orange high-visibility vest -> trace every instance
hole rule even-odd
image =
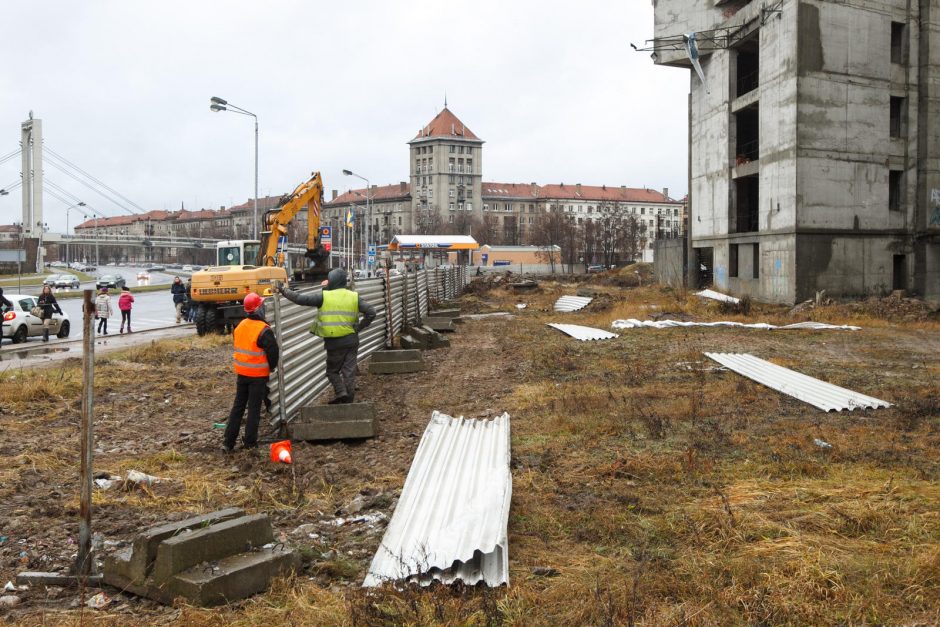
[[[269,377],[270,370],[266,355],[263,349],[259,347],[257,342],[261,334],[268,326],[265,322],[248,318],[244,318],[235,329],[233,334],[234,340],[234,351],[233,355],[234,369],[237,374],[252,377]]]

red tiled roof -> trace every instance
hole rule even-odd
[[[497,198],[528,198],[535,199],[539,197],[539,186],[530,184],[503,183],[489,182],[482,182],[482,194],[484,197]]]
[[[479,141],[478,137],[469,130],[446,106],[442,111],[435,116],[428,125],[421,129],[414,139],[417,140],[434,137],[457,137]]]
[[[182,210],[174,212],[169,212],[161,210],[156,210],[142,214],[102,217],[97,218],[97,226],[99,228],[130,225],[138,222],[153,221],[187,221],[201,219],[211,219],[230,215],[230,210],[206,210],[194,211]],[[92,218],[76,226],[75,229],[95,228],[96,220]]]
[[[490,182],[482,182],[482,195],[486,198],[530,198],[544,200],[554,199],[561,200],[580,200],[605,202],[675,203],[680,205],[682,201],[676,201],[655,190],[639,188],[555,184],[543,185]]]
[[[377,186],[369,190],[369,194],[373,201],[380,202],[395,199],[407,199],[410,195],[410,184],[403,183],[381,186]],[[338,196],[337,198],[324,203],[324,206],[333,206],[345,204],[357,204],[364,203],[367,195],[365,187],[360,189],[349,190]]]
[[[284,195],[274,196],[258,197],[258,207],[259,211],[266,211],[271,209],[275,209],[280,206],[280,202]],[[249,199],[244,203],[229,207],[228,211],[249,211],[254,209],[253,199]]]

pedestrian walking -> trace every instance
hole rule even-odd
[[[273,290],[282,294],[289,300],[299,305],[317,307],[317,319],[310,329],[312,333],[323,338],[327,355],[326,374],[334,390],[335,396],[330,404],[354,402],[355,392],[355,379],[359,340],[359,333],[370,325],[376,316],[375,308],[362,299],[358,293],[346,288],[348,278],[346,271],[340,268],[334,268],[323,283],[323,291],[304,295],[286,288],[278,281]]]
[[[271,372],[276,369],[279,359],[279,349],[275,334],[265,321],[260,309],[264,299],[254,293],[248,293],[242,303],[247,316],[238,324],[233,333],[234,351],[233,355],[234,369],[237,375],[235,399],[227,421],[222,449],[226,454],[233,451],[241,426],[242,419],[247,406],[247,417],[243,439],[243,449],[257,448],[257,434],[262,405],[268,394],[268,381]]]
[[[43,342],[47,342],[49,337],[49,326],[51,325],[53,313],[63,314],[59,306],[50,286],[44,285],[37,301],[37,306],[41,309],[41,313],[40,317],[43,323]]]
[[[196,304],[192,299],[192,286],[191,279],[187,279],[185,286],[185,315],[184,319],[188,322],[194,322],[196,315]]]
[[[4,311],[13,309],[13,305],[11,301],[4,297],[2,287],[0,287],[0,308],[7,308]]]
[[[108,335],[107,325],[109,318],[112,312],[112,307],[111,300],[107,287],[102,287],[95,300],[95,314],[98,321],[97,332],[99,334]]]
[[[128,287],[125,285],[122,289],[118,302],[118,307],[121,313],[121,321],[120,334],[124,333],[125,324],[126,322],[127,332],[131,334],[131,316],[132,306],[135,300]]]
[[[176,323],[179,324],[182,320],[182,311],[186,296],[186,289],[179,276],[176,276],[171,286],[171,292],[176,314]]]

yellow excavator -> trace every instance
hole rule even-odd
[[[323,191],[323,183],[319,172],[314,172],[309,180],[301,184],[290,194],[284,196],[276,209],[265,212],[260,242],[248,240],[234,240],[219,242],[217,246],[217,265],[194,273],[191,280],[191,299],[197,307],[196,328],[199,335],[222,331],[245,317],[241,302],[250,291],[268,297],[275,281],[287,282],[287,235],[289,225],[303,208],[307,208],[306,266],[294,271],[294,282],[322,281],[328,273],[329,249],[321,243],[320,222]]]

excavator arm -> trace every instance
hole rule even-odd
[[[290,194],[283,197],[278,208],[264,213],[264,229],[262,233],[257,266],[285,266],[286,247],[278,247],[282,237],[287,237],[289,225],[303,208],[307,207],[307,250],[305,254],[310,263],[307,269],[297,272],[298,278],[315,278],[326,273],[329,254],[320,243],[320,221],[323,191],[323,183],[319,172],[314,172],[309,180],[301,184]]]

